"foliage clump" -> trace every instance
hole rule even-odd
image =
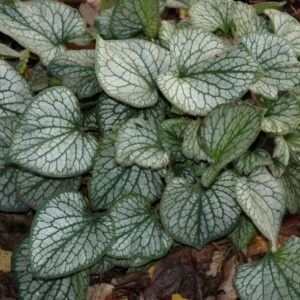
[[[131,267],[142,266],[165,255],[175,242],[200,248],[210,241],[226,236],[230,237],[237,250],[246,246],[258,229],[269,242],[269,252],[260,262],[239,266],[234,284],[241,299],[299,299],[300,241],[295,237],[290,238],[282,248],[277,249],[277,240],[283,216],[288,212],[292,214],[300,213],[300,133],[300,88],[300,25],[294,18],[276,9],[275,3],[252,6],[231,0],[167,1],[119,0],[114,7],[100,12],[93,29],[85,28],[83,20],[77,11],[58,1],[3,1],[0,5],[0,30],[27,49],[21,53],[0,44],[0,107],[1,160],[0,187],[0,210],[10,212],[25,212],[31,209],[36,211],[30,235],[15,250],[13,258],[14,274],[21,299],[85,299],[89,280],[89,270],[104,272],[106,266],[117,265]],[[159,19],[165,6],[185,7],[188,11],[188,19],[176,23]],[[40,63],[34,65],[27,81],[21,75],[29,58],[29,51],[40,57]],[[95,45],[95,49],[68,50],[67,42]],[[77,190],[86,184],[88,193],[83,194]]]

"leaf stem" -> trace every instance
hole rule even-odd
[[[262,109],[262,106],[258,100],[257,95],[254,93],[250,91],[250,93],[252,100],[256,103],[254,104],[258,107],[261,107]]]

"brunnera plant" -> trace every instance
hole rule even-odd
[[[85,28],[84,21],[76,10],[57,1],[33,1],[2,1],[0,5],[0,30],[27,49],[20,53],[0,43],[0,96],[1,171],[0,180],[0,210],[10,212],[25,212],[31,208],[36,211],[29,239],[25,238],[13,254],[13,269],[20,299],[85,299],[90,272],[103,272],[113,266],[135,267],[144,265],[165,255],[175,241],[198,248],[215,239],[229,235],[237,251],[243,249],[258,230],[269,240],[269,253],[259,261],[238,267],[234,285],[241,299],[300,299],[300,239],[293,236],[278,250],[277,239],[284,213],[300,214],[300,97],[300,25],[294,18],[276,9],[276,3],[266,3],[255,6],[229,0],[173,1],[118,0],[115,6],[100,13],[93,28]],[[165,6],[186,7],[189,18],[178,23],[161,20],[160,15]],[[26,81],[21,74],[30,52],[40,57]],[[95,50],[67,50],[66,41],[81,45],[95,41]],[[84,181],[89,192],[82,194],[78,191]]]

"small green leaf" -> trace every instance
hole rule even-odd
[[[46,200],[54,195],[66,190],[76,190],[80,187],[81,179],[80,177],[75,177],[64,179],[59,179],[40,176],[36,174],[31,173],[24,170],[17,170],[15,187],[18,200],[28,205],[35,210],[39,210],[40,208]]]
[[[297,55],[300,55],[300,25],[297,19],[293,18],[292,16],[287,13],[283,12],[273,9],[268,9],[263,12],[270,18],[273,29],[276,34],[284,38],[289,41],[294,49],[297,53]]]
[[[14,251],[12,261],[14,278],[18,291],[18,296],[24,300],[37,300],[41,299],[50,300],[54,299],[75,300],[85,300],[90,278],[89,271],[85,270],[67,277],[50,280],[39,279],[35,278],[32,272],[29,258],[30,254],[30,242],[28,238],[25,238],[21,243]]]
[[[9,64],[3,60],[0,60],[0,117],[17,116],[21,114],[24,110],[29,101],[32,97],[29,86],[26,82],[16,70]]]
[[[247,4],[242,2],[236,2],[234,7],[233,20],[234,24],[235,24],[237,36],[240,37],[251,33],[268,32],[268,25],[265,19],[261,17],[256,15],[256,12],[253,6]]]
[[[249,152],[249,151],[244,154],[236,161],[235,166],[236,171],[241,175],[243,174],[248,175],[254,170],[259,167],[271,165],[273,162],[270,154],[264,150],[259,148],[258,148],[253,151],[254,152]]]
[[[143,27],[143,31],[145,35],[149,38],[155,38],[157,35],[159,30],[160,24],[160,3],[164,2],[166,1],[158,0],[131,0],[134,2],[135,10]]]
[[[50,1],[34,1],[24,2],[18,1],[11,3],[5,1],[0,4],[0,25],[1,31],[14,39],[20,44],[34,53],[38,55],[46,66],[56,55],[65,51],[64,42],[83,34],[85,29],[83,20],[77,11],[68,6],[58,2]]]
[[[282,9],[280,8],[287,4],[286,3],[285,1],[281,2],[269,1],[268,2],[264,2],[256,3],[252,5],[254,8],[257,14],[259,15],[263,13],[264,13],[265,10],[270,9]]]
[[[159,73],[172,69],[171,57],[166,50],[155,44],[144,40],[106,41],[98,38],[96,52],[96,73],[101,86],[109,96],[131,106],[138,108],[145,108],[155,105],[159,100],[156,84],[156,79]]]
[[[201,180],[202,184],[205,186],[209,186],[222,168],[245,152],[255,140],[259,133],[262,119],[264,114],[264,110],[251,106],[243,104],[241,105],[227,104],[225,105],[220,105],[209,114],[204,120],[201,127],[200,138],[200,143],[206,153],[215,163]]]
[[[95,165],[93,169],[92,176],[88,186],[90,199],[93,209],[108,208],[122,195],[129,193],[136,193],[146,197],[151,201],[157,200],[161,195],[163,187],[161,179],[158,173],[148,169],[142,169],[136,166],[127,167],[123,167],[117,164],[115,160],[115,135],[109,135],[104,139],[102,140],[100,148],[95,158]]]
[[[197,161],[201,161],[202,160],[211,162],[211,159],[207,156],[199,142],[198,136],[199,134],[201,124],[201,120],[199,118],[198,120],[190,122],[185,129],[183,136],[182,151],[182,152],[186,158]]]
[[[143,264],[144,263],[164,256],[171,246],[172,244],[172,239],[164,232],[159,223],[157,213],[152,210],[148,199],[138,194],[129,194],[120,198],[111,209],[110,214],[116,228],[116,238],[107,255],[119,258],[129,258],[142,259]]]
[[[275,254],[267,254],[262,260],[248,264],[242,265],[238,267],[237,275],[234,284],[241,299],[255,300],[276,299],[286,299],[295,300],[299,299],[300,295],[299,276],[300,278],[300,258],[299,254],[300,248],[300,237],[291,237]]]
[[[231,0],[201,0],[203,1],[198,1],[193,5],[191,7],[189,11],[190,22],[194,27],[198,27],[204,30],[209,31],[216,31],[219,27],[225,34],[229,31],[232,21],[232,15],[234,2]]]
[[[20,166],[45,176],[60,177],[65,177],[78,175],[83,173],[91,167],[92,163],[92,158],[97,146],[96,140],[91,135],[87,134],[80,128],[82,120],[78,102],[73,93],[64,87],[57,87],[48,89],[37,95],[28,106],[19,123],[14,134],[13,139],[8,158],[8,161],[13,162]]]
[[[285,199],[286,207],[289,213],[292,214],[299,214],[300,212],[300,165],[296,163],[290,163],[286,168],[284,173],[279,179],[282,183],[285,193]]]
[[[235,189],[237,200],[243,210],[248,216],[264,236],[270,240],[272,244],[272,252],[276,251],[276,247],[277,239],[285,209],[284,191],[279,181],[274,178],[267,170],[265,167],[254,170],[248,177],[241,177],[236,180]]]
[[[158,134],[161,141],[162,145],[165,150],[170,152],[171,160],[176,161],[184,161],[185,159],[183,155],[181,150],[183,141],[183,135],[187,125],[189,123],[187,119],[179,118],[172,118],[164,121],[158,124]]]
[[[294,116],[274,115],[270,116],[267,116],[263,119],[261,128],[264,132],[282,135],[289,133],[296,129],[299,126],[300,122],[300,117]]]
[[[237,225],[233,232],[228,235],[232,242],[236,251],[240,251],[249,244],[252,239],[255,235],[256,233],[256,229],[252,222],[246,217],[242,215],[241,216]]]
[[[30,256],[33,272],[37,277],[48,278],[52,278],[69,275],[92,265],[104,255],[106,250],[112,243],[114,236],[114,227],[111,218],[106,216],[102,217],[96,214],[92,215],[89,211],[87,206],[81,194],[77,192],[64,192],[48,200],[40,209],[35,216],[31,230],[31,251]]]
[[[124,166],[129,166],[136,164],[145,168],[160,169],[166,167],[169,162],[169,155],[163,148],[158,136],[157,130],[155,124],[152,122],[141,119],[131,119],[122,125],[118,132],[116,140],[116,159],[118,163]]]
[[[279,91],[284,91],[300,83],[300,64],[297,59],[295,51],[291,47],[289,43],[285,39],[275,35],[269,34],[257,34],[251,34],[242,38],[242,43],[246,45],[263,70],[264,74],[249,87],[251,91],[270,99],[275,99],[277,96]]]
[[[157,83],[164,96],[174,105],[185,112],[192,115],[205,115],[215,107],[220,104],[238,100],[248,90],[250,85],[257,76],[258,65],[253,59],[244,46],[233,47],[224,52],[228,47],[225,43],[212,34],[199,29],[184,28],[173,34],[170,43],[170,52],[175,58],[178,70],[177,73],[172,72],[162,73],[158,76]]]
[[[234,227],[239,219],[240,209],[235,200],[234,193],[234,175],[230,172],[224,172],[209,189],[204,189],[197,185],[188,184],[186,180],[182,178],[174,178],[167,186],[162,197],[160,208],[160,213],[162,222],[165,229],[178,241],[185,244],[200,248],[209,241],[216,239],[229,233]]]
[[[118,0],[115,6],[105,10],[101,11],[100,15],[96,18],[95,23],[96,28],[97,28],[102,36],[106,39],[123,39],[131,37],[142,31],[150,38],[155,37],[159,28],[160,14],[164,8],[165,0]]]
[[[99,99],[96,112],[97,120],[102,131],[107,132],[112,130],[122,124],[126,121],[131,118],[140,118],[151,121],[155,122],[159,122],[165,119],[165,114],[166,106],[162,99],[159,99],[159,102],[154,106],[147,109],[136,109],[132,107],[125,104],[119,102],[111,98],[104,93],[99,97]]]
[[[86,50],[72,51],[72,50],[63,53],[57,56],[52,60],[48,66],[48,70],[52,75],[57,77],[61,80],[63,85],[70,89],[81,98],[86,97],[90,97],[99,92],[100,88],[95,72],[95,50]]]
[[[47,70],[41,63],[37,63],[31,70],[28,76],[28,77],[27,81],[30,87],[31,91],[36,92],[42,91],[43,90],[49,87],[50,83],[50,78],[48,75]]]

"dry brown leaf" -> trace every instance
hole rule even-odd
[[[11,260],[12,252],[10,251],[6,251],[2,249],[0,249],[0,271],[5,272],[10,272],[11,270]]]
[[[87,300],[106,300],[111,299],[112,294],[114,287],[113,285],[105,283],[101,283],[103,284],[97,284],[89,287],[88,289],[88,293]]]

